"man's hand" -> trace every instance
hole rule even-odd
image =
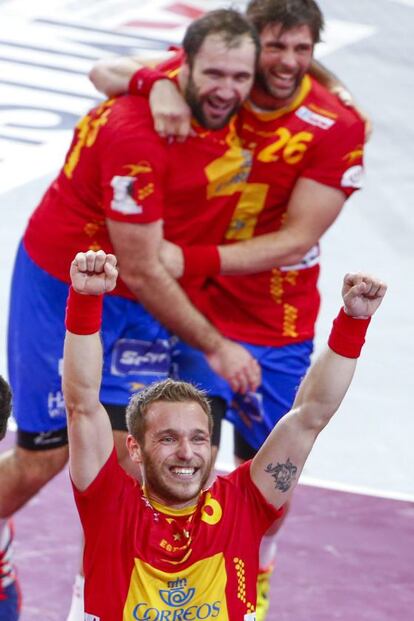
[[[103,250],[96,251],[88,250],[90,251],[77,253],[71,265],[70,271],[71,283],[74,290],[78,293],[89,295],[98,295],[110,292],[115,288],[118,274],[116,257],[112,254],[106,254]]]
[[[178,279],[182,277],[184,272],[184,256],[181,247],[173,243],[163,239],[159,255],[161,261],[165,268],[173,278]]]
[[[171,140],[175,139],[179,142],[183,142],[187,138],[190,133],[191,127],[191,110],[181,94],[176,87],[169,79],[156,81],[152,87],[149,99],[150,106],[154,122],[154,130],[161,136]]]
[[[249,391],[255,391],[261,383],[261,370],[260,366],[254,357],[242,346],[228,339],[223,338],[221,345],[212,353],[206,355],[207,360],[214,371],[228,381],[233,391],[242,393],[243,394]]]
[[[344,309],[347,315],[357,318],[367,318],[372,316],[380,305],[385,295],[387,288],[386,284],[376,278],[366,274],[359,273],[357,274],[346,274],[343,283],[342,294],[344,305]]]

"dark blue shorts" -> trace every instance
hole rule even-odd
[[[61,385],[63,346],[65,332],[64,319],[68,285],[49,275],[34,264],[21,244],[16,259],[11,294],[8,343],[9,376],[13,394],[13,413],[19,429],[25,432],[39,434],[39,442],[53,443],[53,432],[66,427],[65,409]],[[104,353],[103,377],[100,398],[103,404],[127,405],[131,394],[154,381],[167,378],[170,374],[172,345],[175,340],[163,326],[149,315],[141,305],[131,300],[115,296],[105,296],[102,327],[102,337]]]
[[[308,341],[280,347],[261,346],[240,342],[258,361],[262,370],[262,383],[256,392],[243,395],[233,392],[227,382],[215,374],[208,364],[203,353],[180,341],[174,351],[174,365],[176,376],[183,380],[189,381],[204,389],[212,396],[219,396],[227,402],[226,419],[233,423],[236,429],[253,449],[259,449],[279,419],[290,410],[300,383],[309,366],[314,342]]]

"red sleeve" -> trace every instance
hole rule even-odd
[[[128,89],[128,93],[134,96],[138,95],[148,98],[154,84],[158,80],[168,78],[172,81],[177,84],[177,76],[184,56],[182,50],[174,50],[176,53],[170,58],[160,63],[155,67],[142,67],[135,71],[129,80]]]
[[[135,223],[148,223],[163,218],[164,196],[164,190],[167,171],[167,164],[166,147],[155,133],[150,120],[146,129],[139,125],[137,129],[132,123],[130,130],[123,125],[119,127],[115,124],[107,135],[106,142],[103,152],[101,168],[101,183],[103,194],[103,209],[106,217],[119,221]],[[136,100],[142,98],[129,98]]]
[[[184,54],[183,49],[177,48],[175,49],[171,49],[171,51],[175,51],[175,55],[170,58],[157,65],[157,69],[164,72],[171,78],[175,77],[175,75],[180,66],[183,64],[184,58]]]
[[[277,509],[267,501],[252,480],[250,472],[251,460],[244,463],[233,471],[228,477],[237,487],[240,491],[243,497],[243,502],[247,503],[250,509],[251,519],[256,521],[256,528],[264,533],[276,519],[282,516],[285,510],[283,505],[280,509]]]
[[[342,190],[347,197],[362,186],[364,133],[364,123],[352,112],[353,122],[343,122],[340,118],[320,141],[316,144],[314,148],[309,150],[309,158],[300,176],[309,178],[326,185]]]

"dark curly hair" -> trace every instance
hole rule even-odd
[[[246,9],[246,14],[251,22],[260,34],[266,26],[273,23],[281,24],[283,30],[289,30],[304,25],[308,25],[312,35],[314,44],[319,43],[324,25],[324,19],[321,10],[314,0],[250,0]]]

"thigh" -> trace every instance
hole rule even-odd
[[[246,443],[255,451],[259,449],[279,419],[290,410],[300,383],[309,366],[311,353],[313,348],[312,341],[301,342],[283,347],[267,347],[253,346],[244,344],[259,361],[262,369],[262,384],[256,392],[245,395],[234,395],[227,417],[235,426],[235,433],[240,435],[244,442],[240,442],[235,437],[235,447],[240,446],[240,455],[235,455],[245,459],[248,452],[245,448]]]
[[[20,441],[26,446],[31,444],[35,448],[57,447],[66,443],[66,417],[61,384],[61,375],[64,337],[65,333],[64,318],[68,286],[54,278],[36,266],[21,245],[16,260],[11,291],[8,334],[8,353],[9,375],[13,396],[13,415],[16,420],[21,436]]]

